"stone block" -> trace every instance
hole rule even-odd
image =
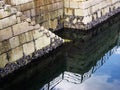
[[[15,15],[12,15],[12,16],[5,18],[1,20],[0,21],[1,22],[0,25],[0,29],[10,26],[17,23],[17,20]]]
[[[73,15],[74,14],[74,10],[76,9],[69,8],[65,8],[64,11],[65,11],[65,15]]]
[[[5,5],[5,2],[2,0],[0,2],[0,9],[4,7],[3,6]]]
[[[11,50],[11,51],[8,52],[9,57],[9,61],[12,62],[14,62],[18,60],[23,57],[23,49],[21,45],[20,47],[16,47],[16,48]]]
[[[94,6],[92,6],[92,13],[93,13],[99,10],[99,5],[98,4]]]
[[[33,36],[35,40],[36,39],[42,36],[43,36],[43,31],[39,31],[39,28],[38,30],[34,30],[33,32]]]
[[[107,4],[106,0],[105,0],[101,2],[100,5],[101,9],[107,7],[108,4]]]
[[[69,8],[70,7],[70,3],[69,0],[65,0],[64,2],[64,6],[65,8]]]
[[[112,2],[113,4],[119,1],[117,0],[112,0]]]
[[[70,4],[70,8],[79,8],[79,3],[76,1],[71,1]]]
[[[98,18],[102,17],[101,16],[101,11],[99,11],[101,10],[97,11]]]
[[[24,16],[25,14],[27,18],[30,18],[31,17],[31,13],[30,10],[28,10],[24,12]]]
[[[0,55],[0,68],[4,68],[5,66],[8,62],[7,56],[5,52],[4,54]]]
[[[77,2],[79,3],[79,7],[83,9],[86,9],[92,6],[96,6],[95,5],[100,3],[105,0],[94,0],[96,1],[92,0],[88,0],[83,2]]]
[[[25,33],[27,42],[34,40],[33,39],[33,35],[32,31],[27,32]]]
[[[4,11],[4,9],[0,9],[0,19],[4,18],[10,15],[11,13],[7,11]]]
[[[6,52],[11,49],[10,45],[9,40],[6,40],[2,42],[3,51]]]
[[[9,28],[6,28],[2,30],[0,30],[0,41],[3,41],[12,37],[12,32],[11,27],[7,27]]]
[[[34,0],[11,0],[12,5],[18,5],[26,3],[33,1]]]
[[[39,50],[49,45],[50,45],[50,38],[45,36],[44,34],[44,36],[39,38],[40,39],[35,40],[35,44],[36,50]]]
[[[31,9],[31,16],[34,17],[35,17],[36,14],[35,9]]]
[[[90,16],[85,16],[82,21],[84,24],[90,23],[92,21],[92,17]]]
[[[84,10],[80,9],[75,9],[75,16],[84,16]]]
[[[51,24],[52,28],[53,29],[55,30],[56,29],[58,24],[58,20],[56,19],[55,19],[51,22],[52,26]]]
[[[19,35],[19,39],[20,45],[26,43],[27,42],[25,33]]]
[[[47,29],[49,29],[50,28],[49,23],[48,21],[45,22],[41,25]],[[52,29],[53,29],[53,28],[52,27]]]
[[[35,50],[34,42],[32,40],[32,42],[24,44],[23,47],[23,51],[25,55],[29,55],[33,53]]]
[[[58,16],[63,16],[63,11],[64,13],[63,9],[59,9],[58,12]]]
[[[0,54],[8,51],[9,49],[10,51],[10,45],[8,41],[9,40],[4,40],[6,41],[0,42]]]
[[[105,11],[106,14],[109,13],[109,7],[106,7],[104,11]]]
[[[13,37],[10,39],[9,40],[11,48],[14,48],[20,45],[19,38],[20,37],[16,36],[14,37]]]
[[[5,50],[5,49],[1,41],[0,44],[0,54],[6,51]]]
[[[17,17],[17,23],[21,23],[22,21],[20,17]]]
[[[13,27],[13,31],[14,35],[18,35],[28,31],[31,30],[35,29],[34,28],[33,26],[29,26],[28,22],[24,22],[11,26]]]

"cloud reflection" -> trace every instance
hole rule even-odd
[[[64,80],[58,85],[53,89],[56,90],[118,90],[120,87],[120,81],[116,80],[116,79],[112,81],[114,82],[108,82],[109,78],[111,78],[111,76],[106,75],[98,76],[100,75],[96,76],[92,76],[92,77],[81,84],[73,84],[68,82]]]
[[[118,72],[120,68],[120,47],[114,47],[118,50],[115,49],[114,51],[115,51],[111,57],[109,58],[109,62],[108,62],[105,64],[104,65],[99,71],[92,75],[92,77],[85,81],[81,84],[74,84],[69,82],[65,80],[64,80],[53,89],[56,90],[119,90],[120,88],[120,73]]]
[[[115,54],[120,54],[120,47],[118,47],[118,48],[115,52]]]

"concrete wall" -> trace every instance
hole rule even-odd
[[[30,17],[38,23],[39,23],[48,29],[57,30],[63,28],[63,23],[61,19],[63,19],[63,0],[5,0],[6,2],[7,3],[13,6],[18,9],[18,10],[22,12],[28,17]]]
[[[114,14],[119,12],[120,10],[120,0],[64,0],[64,5],[65,19],[65,23],[64,27],[68,28],[83,29],[89,29],[105,20],[111,16],[115,15]]]
[[[63,40],[59,37],[53,33],[38,24],[33,20],[30,19],[32,18],[27,18],[23,13],[18,11],[14,8],[9,5],[4,4],[1,0],[0,3],[0,76],[2,76],[6,75],[11,72],[17,69],[22,66],[26,65],[28,63],[32,60],[45,54],[54,49],[63,43]]]

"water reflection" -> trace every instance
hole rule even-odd
[[[68,31],[69,30],[62,31],[62,34],[58,32],[56,33],[59,35],[64,38],[69,39],[73,42],[71,42],[67,43],[53,52],[52,51],[49,55],[42,57],[44,58],[39,58],[39,61],[35,61],[33,62],[29,65],[21,69],[20,72],[14,72],[16,73],[10,75],[2,80],[0,86],[2,90],[118,90],[120,87],[118,86],[120,83],[120,76],[119,72],[120,66],[120,46],[119,48],[120,42],[120,37],[119,33],[120,27],[120,16],[115,16],[117,17],[112,18],[106,22],[93,30],[85,32],[76,31],[72,30]]]
[[[120,46],[115,52],[109,59],[110,60],[105,63],[104,64],[100,69],[96,69],[98,70],[93,74],[91,76],[91,78],[90,78],[82,83],[83,84],[78,84],[74,83],[74,84],[65,80],[64,80],[55,87],[54,90],[119,90],[120,86],[120,71],[119,73],[120,65],[120,54],[117,53],[116,55],[117,50],[119,50]],[[76,78],[75,76],[74,78]]]

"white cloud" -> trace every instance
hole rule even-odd
[[[115,52],[115,54],[120,54],[120,46]]]
[[[112,77],[105,75],[103,76],[92,76],[92,77],[81,84],[73,84],[68,82],[64,80],[58,85],[56,86],[54,90],[118,90],[120,87],[120,81],[116,80],[113,80],[112,84],[111,82],[108,82],[108,79]]]

